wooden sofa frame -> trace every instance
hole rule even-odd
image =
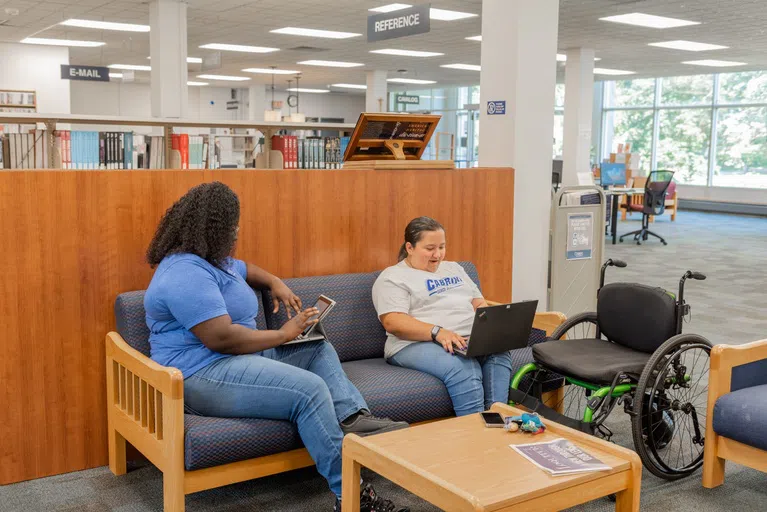
[[[725,464],[727,460],[767,473],[767,451],[738,442],[716,434],[713,429],[713,414],[715,404],[718,398],[731,392],[732,371],[734,367],[761,360],[767,359],[767,339],[741,345],[716,345],[711,352],[704,453],[703,478],[703,487],[714,488],[724,483]]]
[[[119,476],[126,473],[126,443],[130,443],[163,473],[164,512],[183,512],[185,508],[185,495],[205,490],[315,465],[305,448],[297,449],[277,454],[191,471],[185,470],[183,377],[179,369],[161,366],[133,348],[115,331],[106,335],[106,350],[109,466],[112,473]],[[567,317],[559,312],[536,313],[534,326],[550,335]]]

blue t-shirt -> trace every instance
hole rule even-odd
[[[210,350],[189,329],[205,321],[228,314],[234,323],[256,330],[256,319],[259,305],[254,290],[246,283],[247,267],[243,261],[231,258],[227,270],[221,270],[198,256],[186,253],[167,255],[158,266],[146,292],[144,302],[146,313],[146,321],[150,331],[151,358],[162,365],[178,368],[186,378],[215,361],[230,356]]]

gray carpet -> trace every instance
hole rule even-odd
[[[767,319],[764,296],[764,270],[767,266],[767,219],[687,212],[680,212],[676,223],[662,217],[650,227],[669,241],[667,248],[652,240],[639,247],[628,241],[616,246],[607,245],[607,256],[626,260],[629,265],[626,269],[610,269],[607,281],[633,281],[660,286],[675,291],[680,277],[689,268],[708,274],[705,282],[689,282],[685,294],[692,307],[692,318],[683,330],[705,336],[715,343],[742,343],[767,337]],[[115,478],[105,467],[0,487],[0,511],[31,511],[142,512],[162,510],[162,476],[152,465],[134,464],[127,475]],[[644,470],[641,511],[649,512],[714,512],[734,510],[745,512],[767,510],[767,474],[729,463],[725,485],[715,490],[702,489],[699,472],[689,478],[670,483],[659,479]],[[186,498],[187,511],[192,512],[257,510],[262,511],[330,511],[334,499],[313,467],[191,495]],[[376,475],[365,474],[382,494],[416,512],[439,510]],[[615,433],[614,442],[632,448],[629,419],[622,412],[615,412],[608,423]],[[580,512],[614,511],[614,504],[604,498],[570,510]],[[639,217],[619,225],[619,233],[638,229]]]

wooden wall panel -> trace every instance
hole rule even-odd
[[[513,171],[506,169],[477,169],[448,171],[63,171],[5,171],[0,174],[0,238],[5,247],[5,264],[0,287],[0,485],[107,464],[105,399],[104,334],[114,328],[113,303],[118,292],[146,288],[153,272],[144,261],[144,252],[164,211],[189,188],[204,181],[220,180],[235,189],[241,200],[241,229],[237,256],[260,265],[282,277],[373,271],[395,263],[406,223],[415,216],[430,215],[446,225],[449,260],[472,260],[477,264],[486,296],[495,300],[510,299],[513,210]]]

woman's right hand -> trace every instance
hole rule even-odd
[[[446,329],[440,329],[439,333],[437,334],[436,339],[443,347],[444,349],[452,354],[454,353],[453,348],[455,347],[466,350],[467,345],[466,340],[461,336],[454,332]]]
[[[286,322],[279,330],[285,336],[285,342],[291,341],[295,339],[308,327],[318,322],[318,319],[310,319],[318,315],[319,315],[319,310],[314,307],[303,310]]]

